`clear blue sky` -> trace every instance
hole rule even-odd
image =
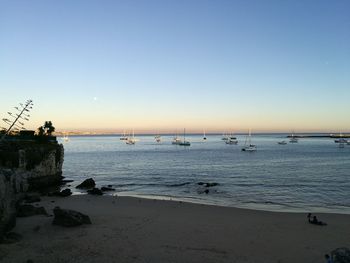
[[[6,117],[6,112],[18,103],[32,97],[35,104],[29,128],[35,128],[46,120],[52,120],[57,129],[103,129],[170,130],[185,127],[190,131],[202,130],[219,131],[231,129],[241,131],[250,127],[256,131],[341,131],[350,130],[349,114],[350,88],[350,0],[275,1],[245,0],[240,1],[166,0],[121,1],[89,0],[32,1],[0,0],[0,118]]]

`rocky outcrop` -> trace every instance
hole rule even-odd
[[[2,239],[4,233],[15,226],[16,207],[16,203],[25,196],[25,193],[29,191],[42,188],[59,183],[62,178],[62,168],[64,156],[64,151],[63,146],[57,143],[42,143],[17,141],[13,143],[7,143],[0,146],[0,239]]]

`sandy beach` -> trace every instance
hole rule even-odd
[[[53,217],[41,215],[17,219],[17,226],[12,230],[24,236],[18,243],[0,245],[0,261],[5,263],[16,262],[25,262],[29,259],[36,263],[47,262],[248,262],[255,263],[274,262],[278,263],[299,262],[324,262],[324,254],[338,247],[350,246],[350,215],[328,214],[316,214],[320,219],[328,223],[327,227],[308,224],[305,213],[282,213],[195,204],[176,201],[167,201],[126,197],[78,195],[65,198],[53,197],[45,197],[37,204],[46,208],[51,216],[54,206],[76,210],[90,216],[92,224],[69,228],[52,225]]]

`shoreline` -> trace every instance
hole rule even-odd
[[[75,195],[68,197],[43,197],[38,206],[44,206],[50,215],[55,205],[65,209],[72,209],[87,214],[90,218],[93,224],[70,228],[51,225],[53,217],[40,215],[24,218],[17,218],[17,225],[13,231],[23,235],[23,239],[17,243],[4,245],[0,244],[0,261],[5,262],[25,262],[29,259],[36,263],[45,262],[243,262],[260,263],[269,262],[294,263],[296,258],[301,262],[323,262],[323,255],[339,247],[350,247],[350,241],[345,234],[350,231],[350,215],[323,213],[316,213],[320,220],[327,222],[329,226],[319,226],[308,224],[305,213],[274,212],[191,203],[179,201],[170,201],[121,196],[105,196]]]

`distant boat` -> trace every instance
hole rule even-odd
[[[348,140],[344,138],[343,137],[342,139],[343,135],[341,132],[339,135],[339,138],[334,140],[335,143],[348,143]]]
[[[242,151],[245,151],[252,152],[257,150],[257,146],[252,144],[251,141],[251,131],[249,128],[249,133],[247,137],[246,138],[244,148],[243,146]]]
[[[183,141],[182,141],[177,145],[182,146],[190,146],[191,145],[189,141],[186,141],[185,134],[185,130],[184,128]]]
[[[135,138],[134,133],[134,129],[133,132],[132,137],[127,137],[126,144],[130,145],[134,145],[135,144],[137,140]]]
[[[223,140],[225,141],[229,139],[229,136],[225,133],[223,133],[222,137],[222,141]]]
[[[286,145],[287,143],[287,142],[283,140],[284,141],[279,141],[278,144],[281,145]]]
[[[68,135],[65,134],[62,139],[63,139],[64,142],[68,142],[69,140],[69,139]]]
[[[290,138],[289,142],[292,143],[298,143],[298,139],[299,138],[295,137],[294,132],[295,131],[293,131],[290,137]]]
[[[178,136],[177,131],[173,138],[172,143],[174,145],[179,145],[181,142],[181,140]]]
[[[234,145],[238,144],[238,141],[236,137],[231,134],[229,135],[227,135],[227,140],[225,140],[225,143],[230,145]]]
[[[120,137],[120,140],[128,140],[128,137],[127,137],[124,129],[123,135]]]
[[[159,134],[155,136],[155,139],[157,143],[160,143],[161,141],[161,136]]]
[[[207,140],[205,132],[205,129],[203,132],[203,140]]]

